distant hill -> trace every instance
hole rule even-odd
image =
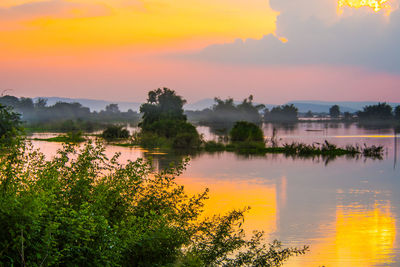
[[[58,102],[65,102],[69,103],[76,102],[80,103],[83,106],[88,107],[93,111],[97,111],[104,110],[107,105],[112,104],[118,104],[119,107],[121,111],[128,111],[126,110],[131,109],[134,111],[139,111],[139,110],[141,103],[133,102],[124,102],[112,101],[100,100],[73,98],[50,97],[49,97],[40,97],[47,99],[47,104],[49,105],[53,105]],[[34,102],[37,98],[39,97],[35,98],[34,97]]]

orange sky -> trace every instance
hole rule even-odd
[[[261,0],[248,1],[234,0],[173,0],[143,0],[139,1],[115,0],[92,1],[86,0],[64,0],[43,2],[38,0],[23,0],[17,1],[3,0],[0,5],[8,16],[0,16],[1,57],[30,56],[57,54],[66,51],[71,53],[101,50],[113,51],[123,48],[130,48],[136,53],[149,50],[153,52],[169,50],[201,48],[209,44],[232,41],[236,38],[261,38],[264,34],[273,33],[275,29],[275,22],[277,13],[270,8],[267,1]]]
[[[250,38],[255,42],[270,34],[275,35],[278,19],[281,13],[273,9],[275,0],[98,0],[1,0],[0,5],[0,90],[11,89],[12,94],[19,96],[58,96],[126,101],[143,101],[148,91],[160,86],[166,86],[176,90],[191,102],[213,96],[243,98],[253,92],[258,102],[277,103],[298,99],[342,100],[400,100],[400,96],[396,89],[400,76],[392,73],[373,72],[360,66],[331,66],[327,64],[287,66],[262,66],[244,63],[235,64],[178,58],[170,55],[198,52],[210,45],[231,43],[238,39],[244,40]],[[367,9],[372,12],[391,9],[385,0],[367,0]],[[337,10],[359,9],[361,0],[337,0]],[[330,94],[331,89],[343,90],[346,95]],[[371,89],[368,94],[359,94],[362,87]],[[373,90],[372,86],[381,85],[380,90]],[[377,11],[376,1],[382,4]],[[307,9],[299,6],[299,13]],[[381,99],[384,92],[388,99]],[[338,19],[344,15],[337,13]],[[276,36],[286,41],[284,36]],[[335,0],[322,0],[327,3]],[[321,9],[321,15],[326,11]]]

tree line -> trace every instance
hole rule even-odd
[[[183,111],[183,106],[186,102],[183,98],[171,97],[167,91],[162,92],[165,88],[152,91],[148,103],[144,104],[139,113],[130,109],[126,112],[121,112],[117,104],[111,104],[107,106],[100,112],[92,111],[78,103],[59,102],[53,105],[47,105],[47,99],[41,98],[34,101],[30,98],[7,96],[0,97],[0,104],[11,107],[17,112],[21,114],[21,118],[30,129],[37,130],[62,131],[71,131],[80,130],[89,132],[94,130],[103,129],[109,124],[128,123],[136,125],[144,113],[143,126],[148,128],[154,119],[154,111],[160,109],[162,116],[167,117]],[[293,104],[279,105],[270,109],[261,104],[255,104],[252,94],[236,105],[233,98],[222,99],[215,97],[215,103],[212,107],[199,111],[184,111],[183,119],[202,125],[223,127],[229,129],[237,121],[246,121],[258,124],[263,122],[280,123],[290,123],[297,122],[302,115],[303,119],[309,119],[317,117],[315,113],[309,111],[305,114],[300,114],[297,108]],[[361,110],[354,113],[342,112],[337,104],[330,107],[328,115],[330,120],[349,122],[358,122],[364,124],[400,124],[400,105],[394,108],[386,103],[377,103],[379,104],[366,106]],[[164,129],[173,129],[176,127],[165,126]],[[174,110],[175,106],[180,106],[180,110]]]
[[[83,130],[88,132],[102,128],[106,125],[112,123],[137,123],[139,119],[139,114],[136,112],[130,109],[126,112],[121,112],[117,104],[108,104],[103,111],[102,109],[100,112],[92,111],[87,107],[83,106],[79,103],[58,102],[53,105],[47,105],[47,100],[43,98],[40,98],[35,101],[33,99],[23,97],[19,98],[14,96],[7,95],[0,97],[0,105],[12,107],[16,113],[17,112],[21,114],[21,119],[28,128],[61,131],[66,131]]]

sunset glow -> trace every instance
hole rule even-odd
[[[359,8],[366,7],[371,9],[376,12],[378,12],[382,10],[387,10],[385,11],[390,12],[392,10],[392,6],[390,4],[388,0],[338,0],[338,7],[341,8],[346,7],[355,8]]]
[[[395,47],[396,26],[388,27],[389,23],[394,23],[398,0],[320,0],[318,4],[306,3],[300,7],[288,1],[190,0],[102,0],[98,1],[80,0],[2,0],[0,4],[0,89],[12,89],[13,94],[20,96],[56,96],[93,98],[111,100],[143,101],[148,90],[164,86],[175,89],[190,102],[217,96],[242,99],[252,92],[257,101],[276,104],[299,99],[359,100],[362,95],[364,100],[400,101],[397,84],[400,78],[397,74],[396,53],[386,48]],[[333,21],[339,24],[347,18],[346,25],[337,29],[332,25],[327,28],[312,27],[309,25],[328,25]],[[210,54],[202,53],[213,47],[219,48]],[[307,25],[309,19],[314,17],[320,20]],[[386,55],[374,57],[376,50]],[[368,25],[370,30],[366,34],[363,25]],[[345,94],[331,93],[338,90],[344,90]],[[359,47],[360,40],[368,45]],[[374,90],[377,83],[381,90]],[[375,20],[367,24],[363,20]],[[343,12],[347,16],[337,16]]]
[[[101,49],[115,49],[125,47],[130,47],[137,51],[149,50],[182,49],[186,50],[196,48],[200,48],[212,43],[232,41],[236,38],[261,38],[264,34],[275,32],[275,18],[278,13],[270,9],[267,3],[260,0],[252,1],[251,4],[238,1],[233,2],[224,0],[212,1],[170,1],[166,0],[148,1],[134,1],[130,4],[125,1],[103,1],[95,2],[83,0],[53,1],[46,2],[24,0],[26,1],[7,1],[0,3],[0,12],[7,12],[5,17],[0,15],[0,32],[1,46],[0,58],[3,54],[16,53],[20,54],[53,53],[59,53],[65,50],[69,51]]]

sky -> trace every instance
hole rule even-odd
[[[0,91],[18,96],[52,96],[99,99],[115,101],[145,101],[148,91],[161,87],[167,87],[175,90],[190,102],[214,97],[242,99],[253,93],[256,102],[278,104],[294,100],[357,101],[381,101],[400,102],[400,13],[398,0],[177,0],[0,0]]]

